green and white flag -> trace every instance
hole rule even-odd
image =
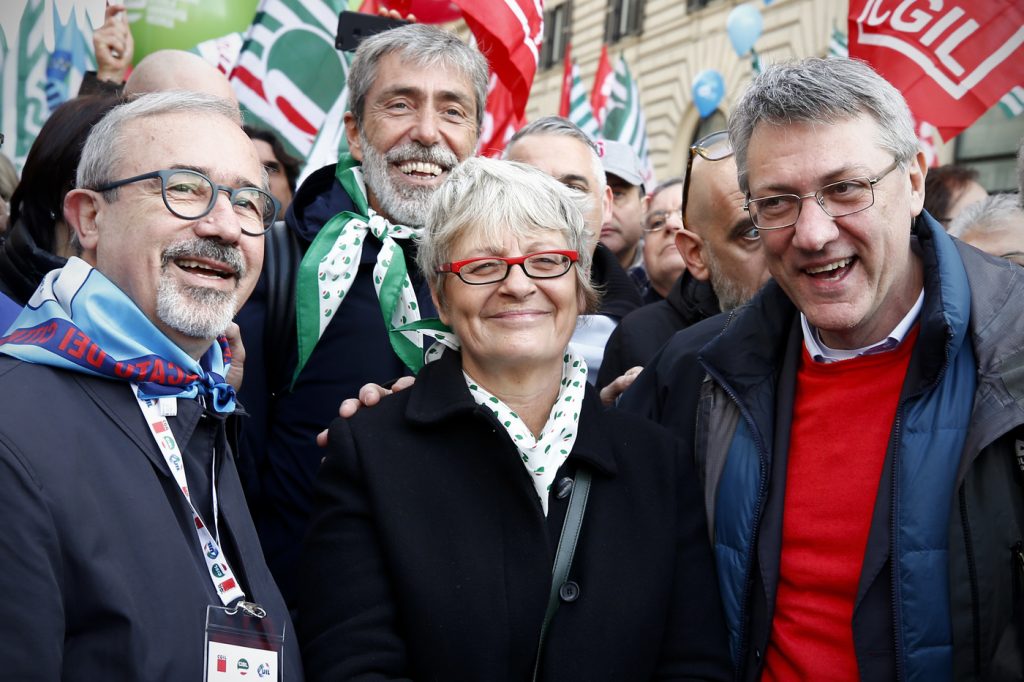
[[[578,65],[574,59],[571,66],[571,85],[569,97],[569,110],[567,118],[574,123],[593,140],[597,140],[600,136],[599,126],[591,107],[589,95],[581,79]]]
[[[1015,86],[1012,90],[1001,98],[999,104],[1002,109],[1008,118],[1012,118],[1021,115],[1024,111],[1024,87],[1020,86]]]
[[[834,27],[829,41],[827,55],[828,58],[847,58],[849,55],[847,36],[837,28]]]
[[[307,160],[306,172],[337,161],[340,151],[347,149],[344,133],[343,118],[347,100],[346,82],[349,57],[334,49],[338,13],[347,6],[346,0],[263,0],[248,32],[230,77],[236,94],[250,124],[276,131],[294,156]]]
[[[44,0],[29,0],[20,19],[17,56],[16,123],[16,139],[10,149],[16,165],[20,168],[49,113],[46,98],[47,62],[50,55],[44,42]]]
[[[615,65],[607,111],[601,131],[601,136],[605,139],[623,142],[632,146],[640,160],[644,171],[645,186],[653,186],[654,180],[653,167],[650,160],[645,118],[642,108],[638,85],[631,75],[624,57],[620,55]]]

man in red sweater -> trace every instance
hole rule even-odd
[[[772,279],[749,304],[679,332],[647,367],[619,404],[673,427],[694,449],[705,482],[706,505],[736,666],[744,679],[786,680],[1019,679],[1024,675],[1024,488],[1018,457],[1024,453],[1024,276],[1018,267],[996,261],[951,238],[923,209],[925,168],[908,108],[900,93],[863,62],[813,59],[768,68],[756,78],[733,112],[729,127],[745,209],[758,232]]]

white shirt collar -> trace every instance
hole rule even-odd
[[[900,345],[916,321],[923,307],[924,297],[923,287],[917,300],[905,317],[901,320],[885,339],[875,344],[860,348],[848,350],[842,349],[833,349],[825,345],[821,340],[817,329],[810,325],[805,315],[801,312],[800,316],[805,348],[814,361],[827,363],[845,360],[868,354],[875,354],[892,350]]]

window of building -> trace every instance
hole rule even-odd
[[[979,181],[989,192],[1016,191],[1017,187],[1016,156],[1021,139],[1024,138],[1024,114],[1010,119],[997,104],[955,139],[955,163],[975,168],[979,173]]]
[[[609,0],[605,36],[605,42],[611,44],[626,36],[642,34],[643,24],[644,0]]]
[[[563,62],[566,45],[571,41],[571,2],[567,1],[547,9],[544,13],[544,34],[539,61],[539,69],[546,69]]]
[[[689,12],[693,12],[703,8],[709,4],[710,0],[686,0],[687,10]]]

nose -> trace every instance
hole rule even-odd
[[[532,279],[527,276],[523,264],[511,265],[506,279],[502,280],[500,290],[505,294],[519,298],[524,297],[534,291],[536,286]]]
[[[834,218],[828,215],[820,205],[812,197],[805,197],[797,221],[792,228],[793,232],[792,244],[796,247],[807,252],[820,252],[826,245],[837,237],[839,230]],[[813,199],[807,202],[808,198]]]
[[[410,132],[411,139],[418,142],[424,146],[429,147],[441,141],[440,129],[437,112],[429,108],[423,108],[418,112],[415,124]]]
[[[210,212],[195,222],[194,229],[197,236],[215,238],[225,243],[233,244],[239,241],[242,235],[240,219],[233,208],[227,189],[221,188]]]

